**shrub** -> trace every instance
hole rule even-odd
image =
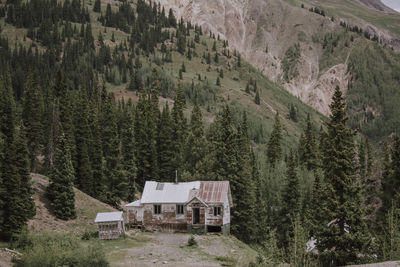
[[[194,247],[192,246],[197,246],[197,242],[194,237],[195,236],[191,236],[188,240],[188,246]]]
[[[38,234],[36,235],[30,235],[31,245],[22,251],[22,256],[18,259],[14,259],[14,266],[18,267],[55,266],[65,266],[84,267],[89,266],[106,267],[110,266],[106,259],[103,250],[98,246],[90,245],[86,247],[82,246],[75,237],[69,235],[57,234]]]
[[[89,240],[93,238],[97,238],[98,236],[98,231],[92,231],[86,230],[82,235],[81,239],[84,240]]]

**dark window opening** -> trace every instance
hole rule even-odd
[[[176,206],[176,213],[179,214],[184,214],[184,205],[178,204]]]
[[[221,226],[216,226],[208,225],[207,228],[207,232],[221,232],[222,230]]]
[[[154,214],[161,214],[161,204],[155,204],[154,207]]]
[[[221,214],[221,207],[214,207],[214,216],[222,215]]]
[[[193,224],[200,224],[200,209],[198,208],[193,208]]]

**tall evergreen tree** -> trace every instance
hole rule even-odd
[[[360,261],[359,257],[360,253],[366,256],[369,252],[365,250],[369,241],[368,233],[360,204],[362,201],[360,193],[361,189],[361,185],[359,179],[357,179],[354,164],[355,154],[355,150],[353,138],[354,134],[346,125],[347,118],[345,108],[345,103],[339,87],[337,87],[333,96],[333,101],[330,106],[331,110],[330,121],[327,125],[328,129],[328,135],[323,162],[323,166],[326,184],[326,193],[323,198],[326,203],[326,209],[322,210],[326,219],[325,223],[326,227],[321,227],[320,232],[317,233],[318,247],[321,252],[320,258],[325,264],[333,262],[336,265],[343,265]]]
[[[173,147],[174,155],[174,167],[180,174],[183,170],[184,160],[183,161],[184,152],[184,148],[187,136],[187,123],[186,119],[184,115],[184,110],[186,107],[186,101],[184,93],[182,88],[179,83],[174,100],[174,105],[172,109],[172,123],[173,131],[174,149]]]
[[[10,74],[8,72],[5,76],[0,74],[0,132],[4,135],[5,143],[11,144],[13,140],[13,137],[15,125],[15,115],[16,117],[15,110],[15,104],[13,94]]]
[[[271,166],[275,166],[276,162],[281,160],[281,141],[282,137],[281,130],[281,125],[279,117],[279,113],[277,113],[275,117],[275,120],[274,127],[267,145],[267,156],[268,160],[271,165]]]
[[[314,133],[313,132],[310,114],[307,114],[306,128],[304,132],[304,138],[305,136],[303,147],[304,145],[304,152],[303,157],[299,160],[305,165],[308,170],[314,170],[318,167],[317,156],[317,150]]]
[[[127,182],[122,167],[121,160],[122,162],[122,157],[120,149],[120,142],[117,129],[117,120],[116,109],[113,98],[111,94],[104,93],[105,96],[102,103],[100,126],[101,126],[101,135],[103,155],[105,160],[104,175],[107,178],[106,183],[106,202],[114,206],[118,206],[120,201],[126,197]]]
[[[238,132],[237,149],[241,153],[237,153],[238,171],[238,175],[232,176],[230,181],[230,185],[232,189],[232,193],[236,195],[235,200],[236,200],[235,205],[232,210],[232,232],[240,239],[246,242],[254,242],[257,238],[257,233],[256,204],[256,193],[255,182],[253,178],[252,154],[248,134],[247,116],[244,112],[241,125]],[[246,196],[244,197],[238,197],[240,196]]]
[[[59,121],[61,130],[64,134],[69,147],[72,159],[76,159],[76,151],[75,136],[73,120],[73,103],[71,95],[69,89],[67,85],[67,80],[63,72],[59,71],[56,76],[55,84],[54,89],[55,95],[58,99],[59,107]]]
[[[295,160],[292,152],[290,152],[287,163],[286,182],[282,196],[282,208],[280,216],[281,220],[278,227],[279,231],[280,241],[281,246],[286,247],[288,246],[289,240],[293,235],[293,224],[299,214],[300,208],[299,204],[300,200],[299,181],[296,170]]]
[[[98,103],[92,98],[91,105],[91,109],[92,111],[89,115],[89,122],[91,130],[92,136],[89,147],[89,153],[91,162],[91,166],[93,177],[93,183],[91,191],[92,191],[94,196],[98,199],[105,201],[106,197],[105,193],[106,191],[104,177],[105,160],[103,156],[102,143],[100,126],[99,117]]]
[[[194,104],[192,111],[188,134],[185,151],[186,168],[191,174],[193,180],[201,180],[202,176],[204,160],[206,149],[205,151],[207,141],[204,135],[204,130],[202,114],[198,101],[198,97],[196,92]]]
[[[255,99],[254,100],[255,104],[260,105],[260,98],[259,91],[257,90],[255,95]]]
[[[269,206],[267,202],[267,192],[265,189],[265,183],[262,178],[259,169],[255,155],[253,151],[252,156],[252,167],[253,171],[252,176],[256,186],[256,200],[257,222],[257,230],[256,243],[261,244],[267,240],[268,240],[268,235],[271,230],[269,226],[268,210]]]
[[[138,169],[137,180],[140,187],[144,186],[145,181],[150,180],[154,180],[158,178],[156,137],[157,123],[153,106],[150,97],[143,92],[139,97],[139,101],[136,107],[135,118],[135,132],[137,165]]]
[[[172,120],[171,117],[168,103],[166,103],[160,116],[157,132],[157,146],[158,164],[160,181],[164,181],[167,182],[172,180],[175,169],[174,166],[173,136]]]
[[[38,172],[39,164],[37,157],[41,151],[42,145],[44,141],[42,137],[44,132],[42,123],[43,117],[42,115],[43,111],[43,100],[41,96],[41,91],[40,87],[38,74],[31,72],[28,76],[24,92],[23,101],[23,107],[22,116],[24,127],[25,127],[28,141],[28,147],[30,163],[31,170],[34,172]]]
[[[18,234],[29,219],[33,218],[36,212],[33,197],[33,191],[31,186],[31,182],[28,151],[26,141],[26,137],[23,129],[16,130],[14,141],[6,150],[7,156],[3,166],[6,166],[3,172],[4,176],[3,184],[5,189],[4,204],[4,217],[3,224],[1,228],[2,232],[1,235],[6,239],[10,239],[16,234]]]
[[[63,220],[67,220],[76,218],[75,201],[75,194],[73,188],[73,182],[75,179],[71,156],[65,136],[62,133],[57,143],[54,161],[49,175],[50,183],[47,188],[47,192],[50,200],[54,215],[58,218]]]
[[[101,1],[99,0],[95,0],[94,7],[93,6],[93,11],[96,12],[101,13]]]
[[[89,154],[89,147],[91,144],[91,131],[89,123],[89,105],[88,98],[85,86],[81,84],[77,97],[75,107],[74,122],[76,149],[76,158],[72,160],[75,161],[75,175],[76,181],[73,181],[79,189],[93,196],[94,195],[93,188],[93,178],[94,180]]]
[[[128,201],[133,201],[135,197],[137,190],[136,178],[137,172],[135,152],[135,143],[134,118],[132,102],[130,100],[127,106],[124,111],[123,127],[121,131],[121,143],[122,151],[123,167],[127,181],[128,185],[127,194]]]

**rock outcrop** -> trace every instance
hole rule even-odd
[[[308,9],[290,5],[284,1],[274,0],[159,0],[166,9],[172,8],[178,18],[182,17],[186,21],[201,25],[204,32],[211,32],[229,41],[230,48],[239,51],[243,57],[261,71],[272,80],[281,84],[290,92],[323,114],[329,114],[329,106],[334,89],[338,84],[346,93],[349,79],[347,72],[347,61],[320,71],[319,60],[322,54],[321,44],[313,41],[315,37],[322,34],[340,29],[339,20],[333,21],[329,18],[308,11]],[[287,83],[282,79],[283,75],[282,62],[287,49],[297,43],[301,46],[301,57],[298,64],[298,75]],[[380,30],[372,25],[366,24],[365,29],[381,38],[382,42],[400,49],[400,41],[390,36],[388,32]]]

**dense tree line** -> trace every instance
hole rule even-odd
[[[4,63],[0,70],[0,232],[5,240],[14,237],[35,213],[29,172],[47,174],[51,180],[47,190],[53,214],[63,220],[76,217],[73,186],[98,199],[118,207],[122,201],[134,201],[136,192],[141,191],[146,180],[173,181],[177,169],[180,181],[209,180],[230,180],[234,205],[232,212],[232,233],[242,240],[258,248],[260,252],[259,265],[285,262],[295,265],[319,264],[326,265],[340,265],[374,261],[374,254],[381,259],[398,259],[400,255],[400,229],[398,223],[398,175],[400,163],[400,140],[395,137],[386,146],[382,178],[379,174],[379,162],[374,159],[371,145],[353,132],[347,125],[354,126],[354,120],[347,121],[345,100],[337,87],[331,107],[332,114],[327,125],[313,125],[311,115],[306,118],[298,116],[296,107],[291,103],[288,115],[276,113],[272,129],[264,136],[264,129],[257,130],[245,112],[225,103],[219,107],[211,124],[204,124],[203,109],[210,111],[210,103],[216,103],[216,96],[225,78],[219,62],[232,57],[223,40],[223,54],[219,50],[220,43],[211,32],[212,46],[203,56],[204,64],[217,64],[217,81],[209,81],[198,73],[198,83],[178,83],[162,69],[162,63],[172,61],[171,51],[175,50],[189,60],[197,56],[196,47],[200,42],[202,28],[176,19],[170,9],[168,16],[159,4],[147,4],[140,0],[135,7],[123,1],[116,12],[109,5],[100,16],[101,24],[128,32],[130,38],[119,40],[112,34],[113,47],[108,46],[101,33],[95,38],[85,9],[79,1],[65,4],[37,0],[33,2],[7,4],[3,12],[20,16],[29,5],[48,7],[54,27],[44,20],[37,24],[36,10],[25,23],[15,19],[14,25],[28,28],[28,37],[41,43],[42,47],[9,46],[9,40],[0,36],[0,60]],[[349,89],[358,90],[372,77],[365,75],[366,60],[350,57],[350,67],[355,75]],[[284,144],[287,130],[284,121],[306,125],[296,148],[291,151]],[[286,81],[296,76],[300,47],[296,45],[286,51],[284,63]],[[126,84],[126,88],[136,93],[137,101],[116,99],[114,94],[108,92],[105,83]],[[332,54],[343,40],[331,34],[323,39],[323,49]],[[261,104],[261,86],[251,78],[244,92],[254,95],[255,104]],[[306,251],[306,243],[312,238],[316,241],[318,255]],[[179,61],[181,81],[190,65]],[[240,55],[234,50],[235,69],[243,66]],[[393,70],[390,87],[381,87],[387,92],[398,78]],[[374,69],[378,86],[385,75]],[[172,98],[172,103],[161,104],[159,96]],[[396,128],[394,122],[389,130],[382,128],[382,136]],[[95,12],[101,12],[101,5],[95,1]],[[161,51],[162,59],[156,60],[155,51]],[[397,66],[388,55],[382,52],[386,60]],[[80,10],[75,18],[67,15],[73,11]],[[393,104],[382,96],[389,108]],[[147,59],[156,65],[142,64]],[[347,102],[356,101],[350,94]],[[194,40],[189,34],[194,28]]]

